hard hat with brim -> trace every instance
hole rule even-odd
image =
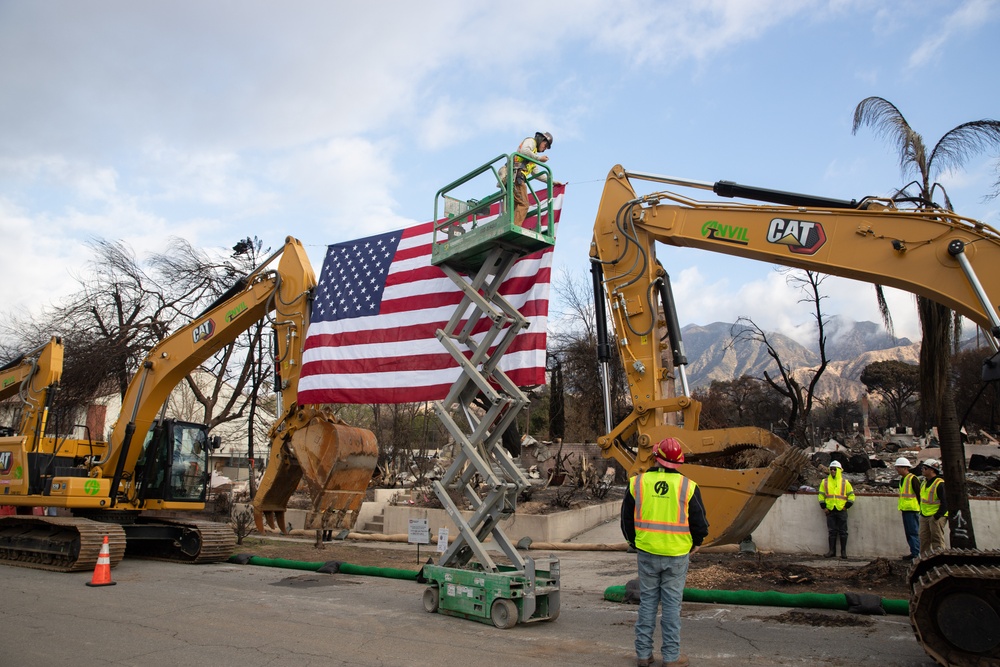
[[[932,469],[940,473],[940,467],[941,465],[939,460],[931,458],[924,460],[923,465]]]
[[[831,462],[829,467],[832,468],[838,468],[842,469],[842,465],[839,461],[835,460]]]
[[[904,457],[900,457],[895,461],[894,466],[897,467],[902,467],[911,468],[912,466],[908,460]]]

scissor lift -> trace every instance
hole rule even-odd
[[[463,291],[464,297],[438,338],[463,371],[444,400],[433,403],[437,414],[457,445],[456,458],[442,479],[434,482],[434,492],[459,530],[455,540],[436,563],[424,566],[422,574],[429,584],[424,594],[424,609],[509,628],[520,622],[554,620],[559,614],[559,562],[557,557],[533,558],[520,554],[499,525],[515,511],[518,494],[530,484],[502,445],[502,435],[529,400],[498,365],[519,331],[529,325],[526,319],[498,291],[517,259],[554,244],[551,177],[545,202],[528,189],[534,203],[528,217],[536,216],[534,229],[513,225],[513,155],[501,155],[438,191],[435,201],[435,224],[432,261]],[[500,190],[481,200],[462,200],[450,194],[491,172]],[[511,565],[497,565],[482,543],[491,536]],[[447,490],[458,490],[473,506],[473,514],[466,520]],[[472,334],[484,319],[491,327],[480,337]],[[445,219],[438,220],[438,203],[445,202]],[[462,425],[452,415],[462,414]],[[548,174],[545,164],[537,163]]]

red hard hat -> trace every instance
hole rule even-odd
[[[684,455],[680,441],[672,437],[667,437],[653,447],[653,455],[659,465],[666,468],[676,469],[679,465],[684,463]]]

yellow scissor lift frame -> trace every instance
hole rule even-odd
[[[436,564],[427,564],[420,573],[428,586],[424,593],[424,609],[508,628],[519,622],[554,620],[559,614],[559,561],[555,556],[537,559],[521,555],[499,525],[515,511],[518,494],[530,484],[502,446],[502,435],[529,400],[499,367],[500,360],[527,321],[498,291],[517,259],[555,244],[551,177],[547,167],[526,155],[501,155],[437,191],[432,260],[465,294],[445,328],[437,331],[437,337],[463,370],[444,400],[434,402],[436,414],[460,448],[443,479],[434,482],[435,493],[458,528],[458,535]],[[514,157],[537,164],[549,177],[545,202],[529,186],[529,197],[535,199],[528,216],[537,215],[537,231],[513,225]],[[491,173],[497,191],[480,200],[459,199],[451,193]],[[498,566],[482,544],[490,536],[512,564]],[[447,489],[459,490],[472,505],[474,513],[466,520]],[[479,339],[472,338],[476,325],[485,317],[492,323],[489,330]],[[483,396],[487,409],[472,409],[478,397]],[[440,202],[444,202],[445,218],[438,220]],[[452,417],[461,412],[465,428]],[[493,205],[500,203],[500,213],[491,212]]]

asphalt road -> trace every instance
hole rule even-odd
[[[555,622],[519,625],[509,630],[423,611],[420,585],[406,581],[347,575],[325,575],[275,568],[224,564],[195,566],[127,559],[113,570],[114,587],[87,588],[90,574],[59,574],[0,565],[0,626],[3,638],[0,667],[50,667],[64,665],[167,667],[202,665],[244,667],[287,665],[298,667],[419,665],[484,667],[494,665],[634,665],[633,628],[637,607],[603,601],[605,587],[625,583],[635,570],[634,557],[623,553],[565,552],[560,555],[563,573],[562,612]],[[778,622],[787,609],[684,603],[682,645],[694,665],[722,666],[769,665],[929,667],[934,664],[915,641],[907,619],[899,616],[859,617],[829,610],[819,613],[871,622],[868,626],[816,627]]]

